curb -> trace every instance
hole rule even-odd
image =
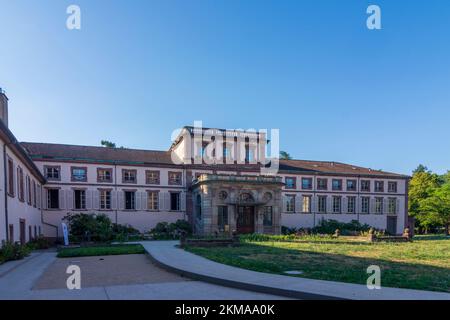
[[[196,280],[198,280],[214,284],[238,289],[275,295],[304,300],[349,300],[349,299],[312,293],[308,292],[284,289],[254,284],[251,284],[237,281],[214,277],[188,271],[168,265],[158,260],[152,256],[150,252],[147,249],[146,252],[152,262],[167,271],[172,272]]]

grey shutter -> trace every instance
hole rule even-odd
[[[66,209],[66,206],[65,191],[61,189],[59,191],[59,209]]]
[[[186,196],[185,192],[181,192],[180,195],[180,207],[181,211],[185,211],[186,209]]]
[[[294,206],[295,204],[294,212],[299,213],[303,212],[302,204],[303,200],[302,197],[304,197],[300,194],[297,194],[295,197]]]
[[[311,211],[313,212],[317,212],[318,204],[318,196],[316,195],[311,198],[312,203],[311,204]]]
[[[100,208],[100,199],[99,190],[93,190],[93,209],[95,210],[99,210]]]
[[[282,212],[287,212],[287,199],[286,195],[282,194]]]
[[[111,207],[113,210],[117,210],[118,208],[118,192],[114,191],[111,191]]]
[[[138,191],[136,191],[135,194],[135,209],[137,210],[141,210],[141,200],[142,196],[141,198],[142,193]]]
[[[343,200],[341,206],[342,204],[342,213],[348,213],[348,197],[344,197],[342,198]]]
[[[93,204],[92,206],[93,198],[93,194],[92,190],[86,190],[86,209],[88,210],[93,209]]]
[[[160,211],[164,211],[165,209],[164,196],[165,192],[160,192],[159,195],[159,209]]]
[[[43,192],[42,199],[43,197],[42,208],[44,209],[48,209],[48,189],[44,188],[42,194]]]
[[[388,198],[383,198],[382,208],[383,212],[383,214],[385,214],[389,211],[387,210],[388,204]]]
[[[375,198],[369,198],[369,212],[370,214],[375,213]]]
[[[141,198],[141,210],[146,210],[150,209],[148,207],[148,194],[145,190],[143,193],[142,191]]]
[[[66,190],[66,206],[68,210],[73,210],[74,206],[74,191],[72,190]]]
[[[117,192],[118,202],[118,209],[120,210],[124,210],[125,208],[125,201],[124,196],[125,198],[125,193],[123,191],[119,191]]]
[[[165,192],[164,195],[164,202],[165,208],[168,212],[169,211],[171,210],[170,201],[170,194],[169,192]]]
[[[399,213],[400,205],[400,198],[399,200],[397,197],[396,202],[395,214],[398,214]]]
[[[327,204],[326,213],[333,213],[333,196],[328,196],[326,200]]]

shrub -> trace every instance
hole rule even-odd
[[[3,263],[7,261],[15,260],[19,260],[29,255],[30,251],[31,251],[27,246],[16,243],[13,244],[8,242],[5,242],[2,246],[0,250],[0,263]]]
[[[85,241],[92,242],[90,241],[99,242],[108,242],[113,240],[120,241],[128,241],[132,235],[133,236],[140,235],[140,232],[136,229],[128,225],[113,224],[108,216],[104,214],[84,214],[86,213],[73,214],[69,213],[64,219],[68,224],[70,232],[69,238],[71,242],[81,242]]]
[[[322,219],[319,223],[319,225],[313,228],[312,231],[313,233],[326,234],[334,234],[337,229],[339,229],[342,235],[356,235],[362,232],[367,232],[371,227],[366,224],[362,224],[356,220],[353,220],[349,223],[344,223],[334,220],[328,220]]]
[[[150,231],[150,235],[151,235],[153,239],[162,240],[174,239],[178,239],[181,233],[182,232],[186,232],[187,236],[192,234],[192,227],[188,221],[182,220],[178,220],[174,223],[160,222]]]
[[[42,236],[39,236],[31,241],[27,244],[30,249],[35,250],[39,250],[48,249],[50,246],[49,240]]]

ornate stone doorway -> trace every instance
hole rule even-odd
[[[255,231],[255,207],[253,206],[238,206],[238,215],[236,223],[236,226],[238,234],[243,234],[254,233]]]

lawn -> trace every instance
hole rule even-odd
[[[95,256],[117,255],[138,254],[144,254],[145,252],[144,248],[139,244],[127,244],[125,245],[116,245],[94,246],[90,247],[68,248],[63,248],[58,251],[57,257],[61,258],[72,257]]]
[[[353,238],[325,239],[308,238],[304,240],[284,241],[243,241],[240,247],[186,248],[191,252],[221,263],[256,271],[286,275],[284,271],[301,271],[302,275],[294,275],[300,277],[353,283],[366,284],[368,275],[366,271],[369,265],[378,265],[381,269],[381,285],[387,287],[394,287],[438,291],[450,292],[450,238],[439,237],[422,237],[408,243],[371,243]]]

